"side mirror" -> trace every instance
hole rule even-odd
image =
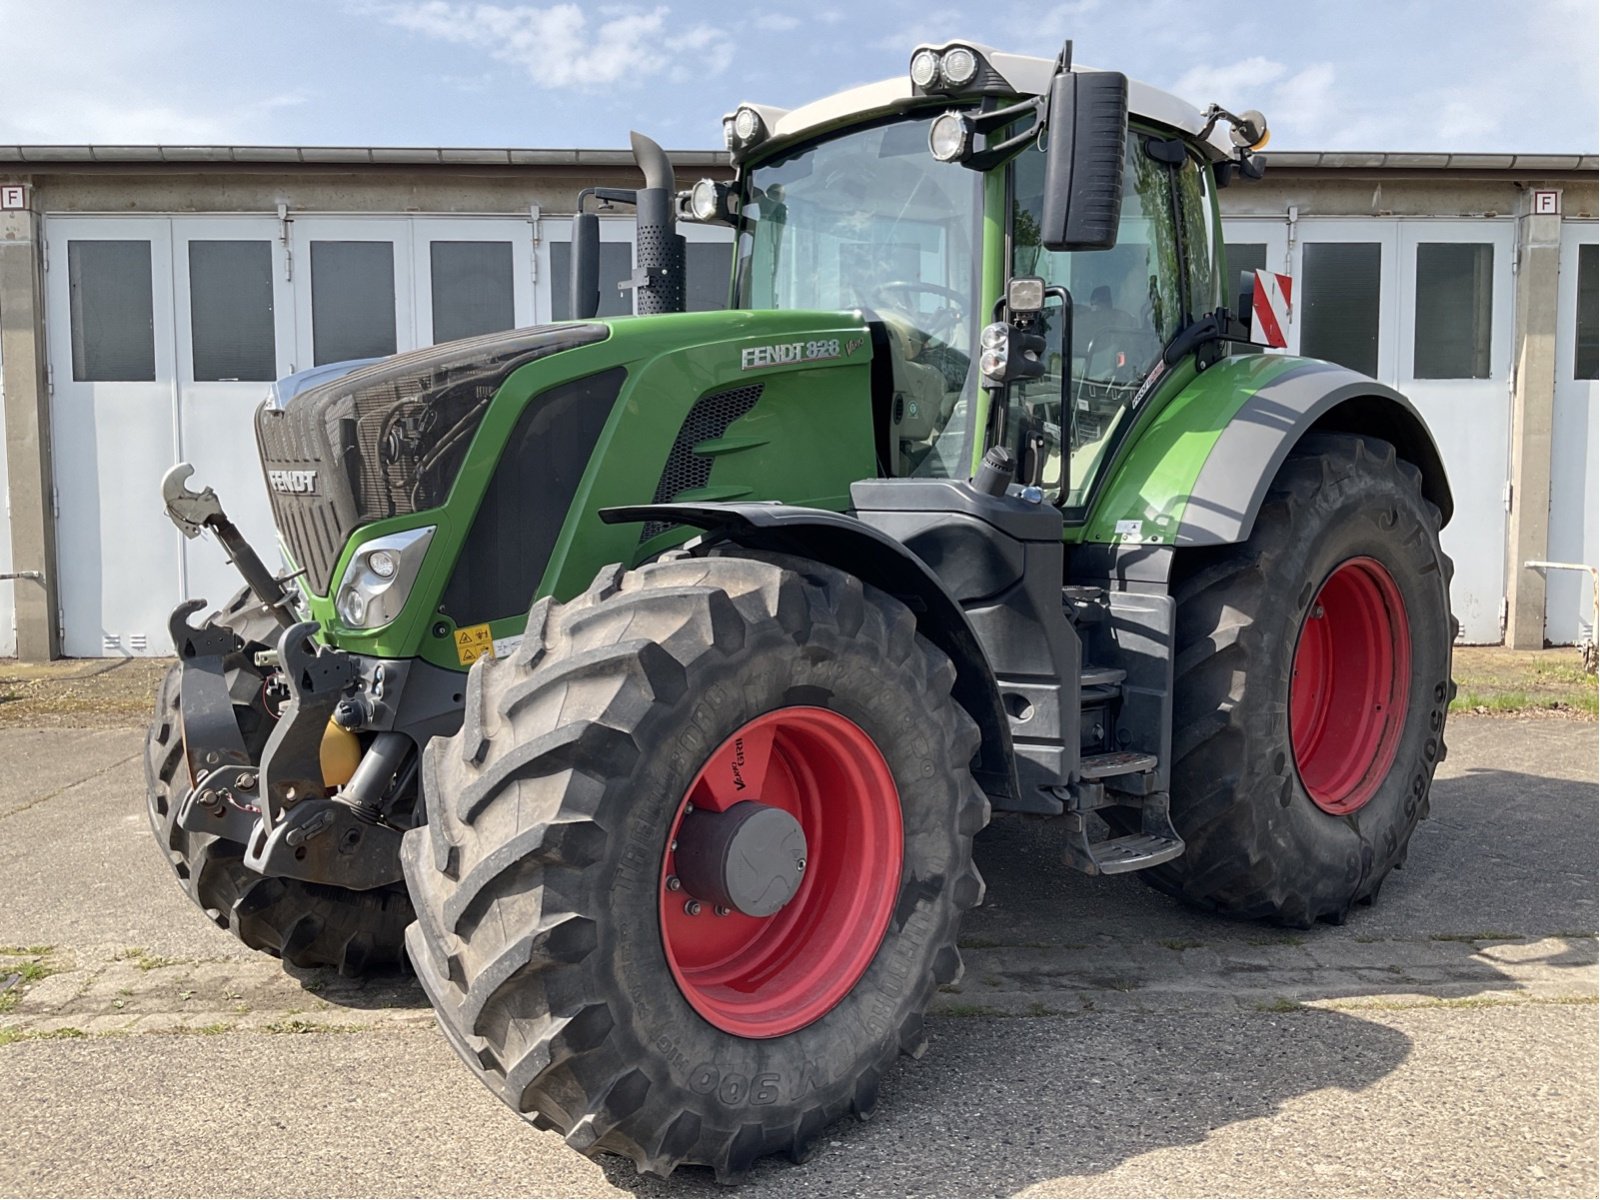
[[[574,217],[571,253],[570,305],[569,311],[573,320],[590,320],[597,314],[600,302],[599,289],[599,217],[592,213],[579,213]]]
[[[1126,75],[1114,72],[1074,72],[1063,69],[1052,81],[1048,114],[1047,153],[1041,235],[1042,246],[1053,252],[1110,249],[1115,245],[1121,209],[1128,114],[1128,87]]]

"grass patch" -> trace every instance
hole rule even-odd
[[[236,1027],[232,1022],[213,1022],[199,1026],[176,1026],[165,1032],[177,1035],[200,1036],[215,1036],[229,1032]]]
[[[1525,939],[1522,933],[1498,931],[1481,931],[1479,932],[1451,933],[1437,933],[1429,935],[1430,940],[1441,942],[1457,942],[1470,943],[1482,941],[1516,941]]]
[[[23,962],[7,963],[0,967],[0,978],[16,977],[4,991],[0,991],[0,1015],[14,1011],[27,987],[55,973],[55,969],[47,963],[35,959]]]
[[[133,961],[139,970],[147,972],[158,969],[182,964],[184,960],[151,954],[142,954]]]
[[[1131,992],[1137,990],[1142,986],[1142,982],[1136,978],[1126,977],[1118,977],[1103,981],[1102,986],[1109,990],[1113,990],[1121,992]]]
[[[49,954],[53,951],[54,947],[50,945],[34,945],[32,946],[0,946],[0,956],[17,957],[41,957]]]
[[[1595,677],[1585,674],[1575,649],[1566,648],[1520,652],[1502,647],[1456,647],[1452,664],[1458,690],[1450,711],[1492,715],[1555,713],[1594,719],[1600,710],[1600,694]]]
[[[0,1028],[0,1046],[27,1041],[70,1039],[84,1038],[88,1036],[83,1030],[72,1027],[65,1027],[53,1030],[32,1030],[16,1028]]]
[[[1255,1003],[1253,1007],[1259,1012],[1272,1013],[1289,1013],[1305,1011],[1306,1006],[1296,1001],[1281,996],[1269,1002],[1265,1001]]]
[[[264,1032],[275,1034],[297,1035],[302,1034],[345,1033],[359,1032],[371,1027],[363,1024],[330,1024],[300,1018],[279,1019],[262,1027]]]
[[[1175,951],[1181,951],[1205,947],[1205,943],[1199,940],[1179,938],[1160,939],[1158,944]]]

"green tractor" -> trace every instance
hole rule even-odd
[[[736,176],[677,194],[666,155],[636,135],[645,188],[594,194],[637,206],[636,318],[597,321],[596,218],[575,222],[572,321],[456,342],[281,386],[255,418],[262,462],[291,576],[275,577],[181,464],[163,484],[169,514],[187,534],[215,533],[245,577],[245,591],[198,625],[199,599],[172,616],[179,665],[162,689],[148,745],[150,819],[189,895],[222,927],[290,963],[362,971],[409,960],[466,1067],[520,1114],[585,1153],[613,1152],[658,1175],[695,1163],[734,1179],[767,1153],[804,1158],[842,1114],[866,1117],[897,1053],[921,1054],[931,996],[961,977],[957,924],[984,896],[972,844],[995,810],[1064,822],[1068,869],[1130,873],[1205,909],[1305,928],[1373,900],[1426,811],[1451,692],[1450,564],[1438,541],[1452,505],[1438,450],[1409,401],[1371,379],[1326,363],[1260,352],[1248,288],[1227,283],[1216,191],[1260,174],[1264,119],[1194,106],[1116,74],[961,42],[917,46],[903,75],[788,111],[747,103],[724,122]],[[683,313],[683,219],[730,224],[736,235],[730,307]]]

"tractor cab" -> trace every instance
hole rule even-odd
[[[724,119],[725,137],[739,171],[731,187],[706,180],[680,199],[684,216],[730,224],[737,233],[732,308],[756,310],[860,310],[880,325],[893,362],[883,472],[892,477],[967,478],[988,445],[1006,445],[1017,465],[1016,483],[1038,488],[1072,520],[1081,516],[1133,415],[1167,370],[1166,349],[1227,305],[1215,189],[1238,172],[1261,174],[1252,152],[1267,140],[1264,117],[1199,109],[1119,74],[1072,68],[1070,42],[1055,61],[1005,54],[974,43],[916,47],[905,77],[853,89],[789,112],[747,103]],[[980,369],[982,331],[1001,315],[1039,338],[1038,367],[986,381]],[[1032,313],[1004,305],[1009,279],[1041,279],[1046,303]]]

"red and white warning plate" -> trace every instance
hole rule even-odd
[[[1255,283],[1253,301],[1253,320],[1258,343],[1275,348],[1287,347],[1287,331],[1292,293],[1292,279],[1288,276],[1259,269],[1255,273]]]

